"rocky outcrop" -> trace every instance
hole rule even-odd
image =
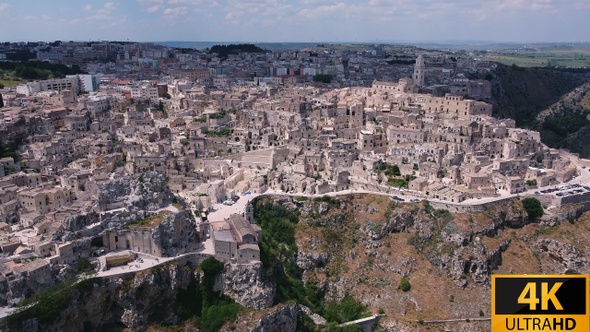
[[[462,272],[450,270],[450,274],[458,285],[463,284],[464,278],[468,275],[470,275],[471,279],[477,283],[489,283],[492,271],[500,266],[502,261],[502,253],[507,250],[510,244],[511,240],[505,240],[496,247],[489,249],[478,241],[478,242],[474,244],[475,249],[469,253],[472,254],[466,259],[460,259],[456,262],[452,262],[452,266],[458,266],[463,268]]]
[[[73,232],[78,231],[91,224],[99,222],[99,215],[94,212],[90,212],[92,213],[79,214],[68,216],[65,220],[63,224],[65,230]]]
[[[155,242],[161,244],[162,251],[162,255],[170,257],[195,249],[199,242],[199,238],[197,234],[189,213],[184,211],[164,216],[164,221],[159,224],[153,231],[151,235]]]
[[[99,207],[103,210],[107,210],[113,207],[135,207],[141,210],[145,210],[154,211],[170,204],[173,200],[174,196],[167,186],[165,176],[152,171],[143,173],[138,177],[126,176],[120,177],[109,182],[105,185],[99,193],[98,200]]]
[[[580,269],[587,268],[588,262],[574,246],[551,239],[540,239],[534,244],[534,248],[547,255],[553,260],[563,265],[563,271],[557,271],[561,273],[587,273],[587,271],[580,271]]]
[[[285,304],[280,304],[271,308],[264,310],[260,313],[244,313],[238,317],[237,322],[226,324],[218,331],[223,332],[243,331],[246,332],[292,332],[297,331],[297,321],[299,317],[299,305],[292,303]]]
[[[299,307],[300,311],[304,314],[308,316],[316,325],[327,325],[329,322],[323,317],[315,313],[309,308],[305,306],[300,304]]]
[[[221,276],[217,286],[223,293],[231,298],[237,303],[245,307],[258,310],[266,309],[272,306],[276,288],[275,284],[265,279],[262,264],[261,262],[244,265],[239,265],[225,264],[224,271]]]
[[[294,304],[288,304],[286,305],[278,306],[271,312],[265,315],[250,331],[255,332],[285,332],[296,331],[298,316],[298,307]]]
[[[519,201],[512,200],[507,202],[507,204],[498,205],[484,213],[491,219],[492,223],[483,226],[474,230],[477,235],[493,236],[497,235],[499,229],[508,228],[520,228],[530,223],[527,212],[524,209]]]
[[[143,210],[136,210],[126,211],[122,210],[106,215],[102,218],[102,223],[104,228],[112,230],[117,229],[122,229],[127,225],[138,221],[147,217],[148,213]]]
[[[124,280],[120,280],[122,289],[117,293],[118,297],[116,303],[122,310],[120,318],[120,322],[131,329],[137,329],[148,324],[149,321],[162,321],[169,324],[174,324],[178,322],[179,318],[174,311],[174,306],[168,304],[176,302],[177,292],[187,289],[190,283],[199,279],[199,272],[188,266],[180,266],[175,264],[171,264],[158,269],[154,269],[147,273],[139,273],[130,281]],[[124,287],[128,287],[127,292]]]
[[[70,295],[66,302],[61,302],[65,307],[55,313],[57,317],[48,321],[39,320],[39,317],[30,317],[15,328],[9,329],[16,331],[71,331],[94,330],[112,330],[115,326],[128,328],[134,331],[144,330],[149,322],[156,321],[174,325],[180,321],[176,313],[178,303],[177,299],[179,292],[185,292],[191,283],[198,282],[199,278],[199,271],[191,265],[169,264],[139,273],[107,278],[99,278],[86,280],[69,289]]]
[[[407,211],[401,210],[397,210],[391,214],[390,218],[386,222],[381,224],[369,223],[363,229],[366,234],[373,240],[380,240],[385,236],[390,233],[396,233],[403,232],[407,231],[414,226],[415,216]]]
[[[328,259],[328,255],[326,252],[306,251],[300,250],[298,250],[297,261],[296,263],[299,268],[303,270],[308,270],[314,268],[320,268],[324,267],[327,263]]]

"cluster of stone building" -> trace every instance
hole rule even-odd
[[[260,259],[261,229],[254,224],[251,206],[221,222],[207,222],[207,212],[236,195],[265,193],[269,188],[284,193],[317,194],[353,189],[383,192],[410,193],[413,197],[456,203],[475,197],[491,197],[522,192],[528,188],[566,182],[576,175],[576,166],[558,152],[543,145],[537,132],[516,128],[514,120],[493,118],[491,104],[464,97],[469,93],[447,93],[440,87],[427,84],[453,78],[442,66],[429,69],[423,56],[418,57],[412,76],[393,81],[372,81],[372,86],[335,88],[305,83],[306,78],[297,79],[301,61],[329,71],[328,59],[338,59],[339,50],[325,56],[306,51],[232,55],[226,60],[212,59],[204,64],[196,54],[178,57],[206,69],[184,70],[175,78],[133,81],[125,77],[102,80],[99,91],[80,95],[80,76],[69,78],[73,86],[56,87],[50,82],[34,82],[35,87],[1,91],[6,106],[0,110],[0,136],[4,142],[20,141],[15,157],[0,158],[0,240],[2,276],[46,274],[50,265],[75,263],[78,259],[93,256],[93,238],[109,251],[127,249],[156,256],[166,255],[169,241],[179,241],[193,231],[200,240],[211,239],[216,257],[241,263]],[[166,177],[167,187],[186,203],[191,217],[169,218],[170,229],[154,226],[133,226],[133,222],[156,213],[156,209],[133,210],[123,201],[97,199],[115,179],[126,175],[142,180],[153,171]],[[268,71],[248,80],[229,74],[237,63],[247,62],[264,67],[271,61],[290,67],[270,67],[280,80],[264,79]],[[138,61],[126,47],[116,54],[122,69]],[[114,229],[104,226],[115,219],[130,220],[131,228]],[[348,74],[355,61],[371,63],[372,56],[348,56]],[[399,167],[400,175],[392,175],[377,170],[382,163]],[[335,77],[351,79],[336,66]],[[405,186],[392,186],[389,181],[405,180]],[[195,250],[203,246],[187,244],[182,250]],[[211,74],[221,67],[227,74]],[[75,238],[60,235],[69,231]]]
[[[84,91],[95,91],[96,82],[126,84],[144,80],[170,83],[170,78],[183,78],[193,82],[199,82],[221,89],[251,81],[257,85],[284,86],[293,86],[303,83],[313,83],[314,75],[329,75],[333,77],[331,87],[370,86],[374,80],[395,81],[406,76],[412,76],[413,67],[409,63],[415,58],[416,47],[399,45],[369,45],[344,48],[321,45],[298,50],[277,50],[258,53],[246,53],[230,54],[225,58],[205,50],[177,49],[150,43],[84,42],[62,42],[40,43],[6,43],[0,46],[0,59],[12,59],[11,55],[29,52],[36,60],[63,63],[69,65],[77,65],[93,75],[78,75],[78,82],[54,80],[45,84],[32,83],[21,87],[21,92],[34,92],[54,89],[60,86],[72,90],[78,85]],[[491,95],[491,85],[489,81],[469,78],[484,76],[496,67],[494,63],[483,61],[475,61],[473,54],[466,52],[448,54],[432,51],[429,57],[424,58],[424,75],[421,79],[422,86],[427,86],[431,93],[442,95],[447,92],[470,96],[476,99],[489,99]],[[138,89],[139,93],[151,93],[146,89]]]

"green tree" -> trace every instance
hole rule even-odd
[[[92,269],[92,266],[89,260],[85,258],[81,258],[76,261],[76,267],[79,272],[84,272],[88,271]]]
[[[1,93],[0,95],[0,108],[3,108],[4,106],[3,97]]]
[[[396,176],[400,176],[401,174],[400,170],[398,165],[392,165],[391,169],[393,174],[392,175]]]
[[[328,74],[318,74],[313,76],[313,81],[316,82],[327,83],[331,83],[333,78],[333,76]]]
[[[411,289],[411,285],[408,278],[404,277],[402,277],[400,281],[400,286],[399,286],[402,291],[406,292],[410,290]]]
[[[328,321],[342,323],[358,319],[368,316],[367,307],[362,304],[351,296],[347,294],[340,302],[328,302],[325,307],[324,316]]]
[[[161,112],[164,112],[165,108],[164,110],[164,105],[162,101],[159,101],[158,105],[157,106],[157,110]]]
[[[527,212],[529,220],[532,221],[537,219],[543,216],[544,212],[543,208],[539,200],[533,197],[528,197],[521,200],[524,208]]]

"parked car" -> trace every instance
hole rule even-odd
[[[395,195],[392,195],[391,198],[392,200],[401,201],[405,201],[404,199],[399,197]]]

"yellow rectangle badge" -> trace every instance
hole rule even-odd
[[[492,275],[492,332],[521,331],[555,331],[586,332],[590,331],[589,275]]]

